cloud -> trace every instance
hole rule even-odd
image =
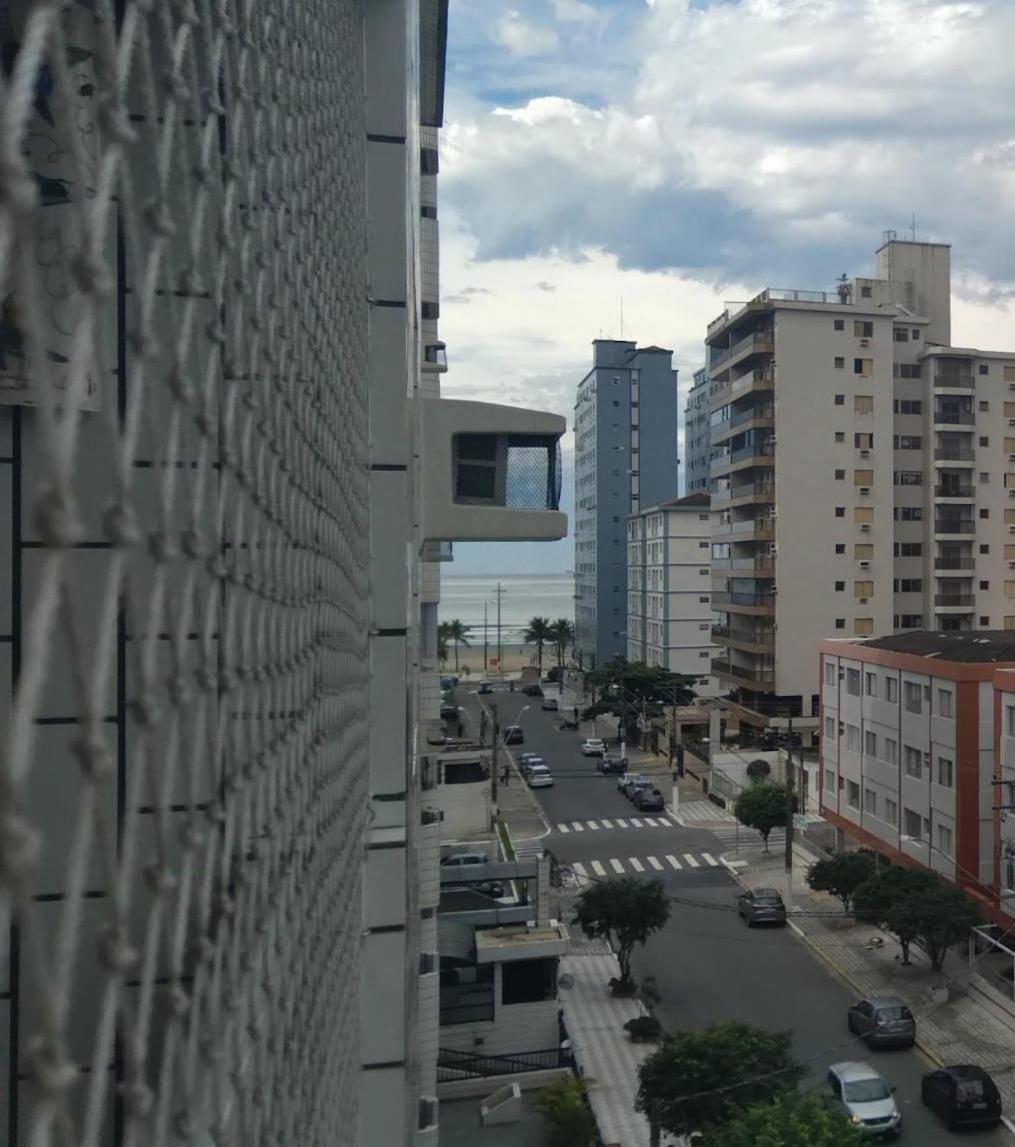
[[[599,11],[592,5],[579,0],[553,0],[554,15],[558,22],[597,26],[607,18],[605,14]]]
[[[514,56],[524,57],[546,55],[555,50],[558,45],[557,33],[552,28],[531,23],[516,9],[509,9],[496,23],[492,33],[494,41],[504,47]]]
[[[556,291],[556,287],[552,283],[545,281],[540,281],[535,284],[536,288],[545,292],[552,293]]]

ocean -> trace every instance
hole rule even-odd
[[[518,644],[522,642],[524,631],[533,617],[542,616],[553,622],[563,617],[573,621],[574,580],[572,574],[511,574],[495,576],[445,574],[442,570],[439,620],[444,621],[458,619],[475,635],[482,637],[484,606],[486,602],[490,639],[495,640],[497,613],[496,589],[499,582],[503,591],[501,606],[502,640],[504,644]]]

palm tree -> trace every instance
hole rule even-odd
[[[524,642],[535,644],[537,652],[538,670],[541,679],[542,673],[543,647],[545,643],[553,641],[552,626],[548,619],[541,617],[535,617],[531,619],[524,635]]]
[[[437,631],[437,656],[438,660],[442,666],[446,663],[449,655],[447,627],[448,622],[440,622]]]
[[[561,670],[567,646],[573,642],[574,634],[574,628],[572,622],[565,618],[559,618],[550,626],[550,639],[555,643],[558,672],[558,677]]]
[[[455,657],[455,672],[459,671],[459,645],[469,646],[468,629],[458,618],[441,623],[446,641],[454,643]]]

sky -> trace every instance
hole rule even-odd
[[[1014,0],[492,0],[450,0],[445,125],[440,142],[441,334],[449,349],[443,394],[552,410],[571,419],[575,388],[590,366],[592,339],[610,337],[623,337],[672,348],[680,376],[680,406],[701,359],[704,328],[728,300],[744,300],[767,286],[830,290],[839,274],[869,274],[884,229],[952,244],[954,344],[1015,349],[1015,70],[1009,62],[1015,29]],[[574,562],[571,538],[553,544],[457,545],[451,573],[571,570]],[[565,510],[573,504],[571,432],[565,437]]]

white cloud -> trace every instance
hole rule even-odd
[[[580,0],[553,0],[554,14],[557,20],[562,23],[571,23],[595,26],[603,23],[606,16],[593,6]]]
[[[555,50],[558,45],[557,35],[554,29],[534,24],[525,19],[518,10],[510,9],[496,23],[493,30],[493,39],[515,56],[532,56],[545,55]]]

